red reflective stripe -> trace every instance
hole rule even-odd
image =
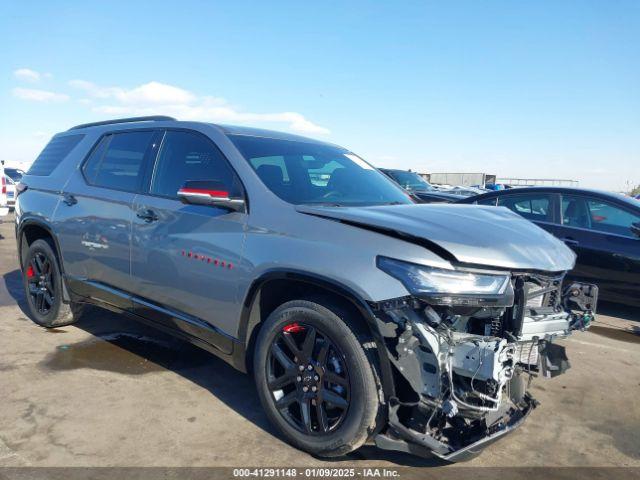
[[[224,191],[213,190],[201,189],[187,188],[179,189],[179,193],[188,194],[188,193],[197,194],[205,194],[209,195],[213,197],[228,197],[230,192]]]

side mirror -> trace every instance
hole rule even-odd
[[[635,222],[637,223],[633,223],[630,227],[631,232],[637,237],[640,238],[640,222]]]
[[[181,201],[186,204],[207,205],[222,208],[226,208],[232,211],[245,212],[245,200],[242,198],[231,198],[230,193],[222,183],[217,181],[205,181],[188,181],[178,190],[177,194]]]

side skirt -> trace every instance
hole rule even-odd
[[[104,284],[86,279],[67,275],[65,279],[73,302],[95,305],[157,329],[201,348],[217,356],[238,370],[246,372],[243,363],[239,363],[239,359],[243,356],[244,348],[240,341],[228,335],[206,322],[195,317],[163,307],[145,299],[139,298]]]

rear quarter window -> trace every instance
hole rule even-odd
[[[48,143],[27,172],[28,175],[43,176],[49,176],[53,171],[70,152],[74,149],[84,136],[83,134],[77,134],[75,135],[68,135],[55,137]]]
[[[99,187],[130,192],[135,192],[139,190],[141,181],[141,175],[146,153],[151,145],[151,141],[155,134],[155,131],[129,131],[105,135],[85,162],[82,168],[85,178],[89,184]]]
[[[551,196],[544,194],[516,194],[512,195],[506,195],[498,197],[498,206],[504,206],[527,219],[534,221],[551,221]]]

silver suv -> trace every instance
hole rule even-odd
[[[85,304],[97,305],[163,329],[216,354],[243,372],[252,371],[265,413],[292,445],[322,457],[344,455],[372,439],[380,448],[435,455],[450,461],[464,460],[518,426],[537,404],[527,391],[529,376],[553,377],[569,368],[565,351],[553,341],[589,325],[597,298],[596,286],[563,282],[563,275],[574,266],[574,255],[562,242],[505,208],[464,205],[416,205],[401,188],[355,154],[339,146],[278,132],[175,120],[168,117],[142,117],[81,125],[54,136],[19,184],[15,218],[18,247],[31,316],[42,327],[56,327],[74,322]]]

